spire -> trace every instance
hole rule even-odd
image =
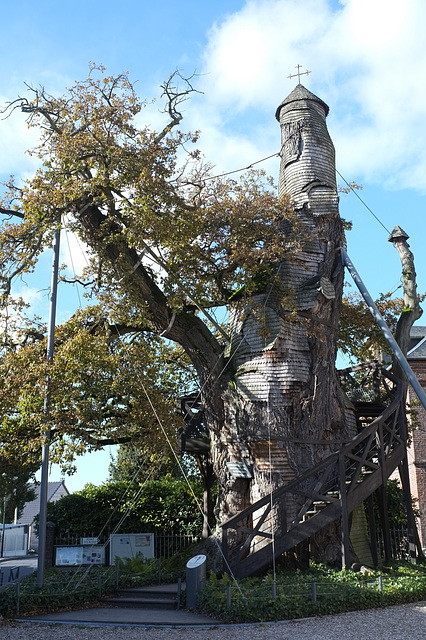
[[[281,158],[279,184],[279,194],[290,194],[297,208],[308,207],[312,215],[319,215],[338,214],[337,207],[338,199],[336,186],[334,148],[326,126],[326,119],[329,109],[326,103],[299,83],[277,108],[276,117],[281,126]]]
[[[315,102],[319,104],[323,107],[325,112],[325,116],[327,116],[329,112],[329,108],[327,104],[313,93],[306,89],[303,85],[299,83],[293,90],[282,102],[278,107],[276,111],[276,118],[279,122],[280,116],[280,112],[283,107],[293,102],[304,100],[309,100]]]
[[[403,229],[398,225],[396,225],[393,229],[388,239],[388,241],[393,243],[398,240],[402,240],[405,241],[409,239],[409,237]]]

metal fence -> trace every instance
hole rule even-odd
[[[183,550],[191,545],[200,541],[200,537],[185,534],[173,533],[154,533],[154,556],[157,558],[168,558]],[[109,536],[100,537],[92,534],[85,534],[81,536],[57,536],[55,539],[55,546],[81,546],[81,538],[99,538],[99,544],[106,546],[109,544]]]
[[[185,535],[187,534],[155,534],[154,537],[155,557],[160,558],[168,558],[183,550],[191,545],[200,541],[200,537]]]
[[[410,560],[409,542],[408,535],[408,528],[394,528],[390,530],[391,552],[392,559],[400,560]],[[378,555],[383,558],[385,556],[384,543],[384,536],[382,530],[377,530],[376,535]]]

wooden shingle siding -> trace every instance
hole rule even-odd
[[[336,323],[342,276],[334,271],[336,244],[340,246],[343,233],[338,215],[338,198],[335,178],[334,149],[325,124],[328,107],[319,99],[299,85],[280,106],[277,112],[282,134],[282,146],[279,188],[281,194],[289,194],[297,217],[300,249],[292,257],[282,261],[277,272],[280,281],[273,281],[261,292],[234,301],[230,314],[231,339],[225,355],[232,360],[235,403],[226,407],[225,427],[220,436],[228,461],[245,461],[253,471],[253,478],[246,481],[244,500],[255,501],[273,488],[286,482],[336,448],[330,441],[343,440],[345,427],[345,412],[334,374],[334,338],[323,340],[323,329]],[[318,396],[328,398],[318,411]],[[283,234],[288,235],[292,226],[283,224]],[[287,505],[287,509],[297,509],[297,505]],[[318,451],[311,442],[320,443]]]

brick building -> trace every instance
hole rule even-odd
[[[422,547],[426,549],[426,411],[418,401],[411,387],[409,393],[409,405],[414,404],[415,410],[411,442],[408,452],[411,490],[413,496],[418,502],[418,507],[420,511],[419,532]],[[407,359],[414,373],[422,386],[426,391],[426,326],[413,326],[411,332],[411,339],[407,355]]]

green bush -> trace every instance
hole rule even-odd
[[[210,615],[228,622],[254,622],[297,618],[317,615],[334,614],[357,610],[382,607],[426,599],[426,567],[422,565],[414,565],[398,563],[383,571],[370,572],[366,575],[350,571],[338,571],[322,566],[315,566],[306,572],[296,571],[278,571],[275,582],[270,574],[260,578],[249,578],[239,581],[237,585],[227,576],[220,580],[212,575],[200,594],[199,601],[201,608]],[[227,601],[227,588],[231,589],[231,607]],[[316,601],[312,598],[312,587],[315,583]],[[275,592],[275,599],[273,595],[273,587]]]
[[[159,578],[162,583],[175,583],[180,578],[185,580],[186,572],[186,565],[188,561],[194,554],[194,544],[169,558],[153,559],[145,559],[142,557],[120,560],[120,587],[137,587],[159,583]]]
[[[70,609],[96,603],[101,595],[105,595],[114,591],[115,587],[115,568],[91,567],[89,571],[85,568],[71,569],[52,569],[46,572],[42,589],[37,587],[37,578],[36,572],[19,580],[19,615],[28,615],[46,612]],[[16,584],[11,584],[7,588],[0,590],[0,616],[9,617],[16,615],[18,608]]]
[[[226,575],[221,580],[212,574],[199,595],[199,607],[206,613],[227,622],[257,622],[299,618],[308,616],[332,614],[426,600],[426,566],[397,563],[384,570],[364,574],[351,571],[336,571],[323,566],[314,566],[306,572],[296,571],[278,571],[275,583],[270,573],[260,578],[248,578],[235,583]],[[89,571],[85,569],[65,570],[54,569],[46,572],[43,589],[36,588],[36,574],[23,578],[20,582],[20,614],[25,615],[92,605],[96,605],[101,587],[102,596],[115,591],[115,568],[92,567]],[[120,586],[125,587],[158,584],[158,565],[156,560],[133,559],[122,563],[120,571]],[[161,563],[162,581],[173,582],[179,577],[185,577],[185,564],[194,551],[189,549]],[[0,614],[5,617],[15,615],[17,605],[15,584],[0,591]],[[231,607],[227,602],[227,587],[231,588]],[[316,585],[316,602],[312,597],[312,583]]]
[[[83,490],[48,504],[48,518],[57,525],[57,535],[64,537],[79,537],[83,535],[98,535],[102,530],[105,537],[114,530],[125,514],[127,514],[119,529],[119,533],[134,532],[154,532],[183,533],[196,536],[201,535],[202,525],[202,517],[192,490],[202,504],[202,487],[199,481],[191,482],[191,489],[184,480],[166,477],[139,485],[130,485],[124,482],[111,482],[100,486],[86,485]]]

